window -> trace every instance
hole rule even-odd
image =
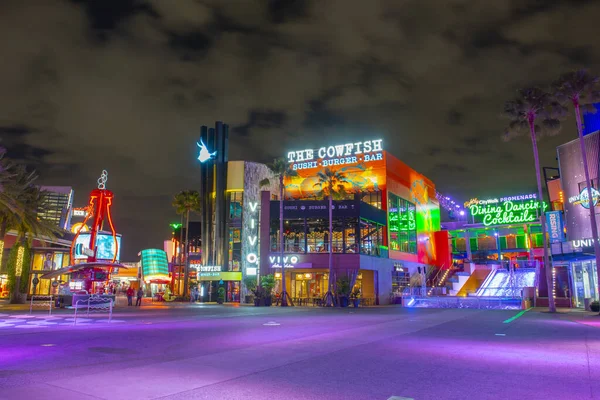
[[[380,209],[382,208],[381,198],[381,194],[380,190],[375,192],[370,192],[362,193],[361,196],[361,201],[371,205],[372,206],[377,208]]]
[[[390,234],[390,249],[392,250],[415,254],[417,253],[416,209],[414,204],[389,192],[388,207],[388,222]]]
[[[284,251],[291,253],[305,252],[305,224],[304,219],[293,219],[287,220],[287,218],[284,222],[284,234],[285,244]]]
[[[233,220],[241,219],[242,215],[243,203],[243,192],[230,192],[230,219]]]
[[[380,247],[383,243],[383,226],[366,220],[361,219],[360,224],[360,241],[361,239],[360,248],[360,253],[379,257],[381,254]]]
[[[328,252],[328,240],[329,242],[328,231],[329,229],[327,220],[323,219],[316,219],[312,220],[307,220],[307,253],[315,253]]]

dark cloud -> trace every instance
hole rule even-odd
[[[116,193],[115,213],[117,226],[124,234],[125,255],[133,259],[141,247],[159,246],[171,220],[170,198],[175,191],[198,186],[195,143],[201,125],[221,120],[231,125],[231,159],[269,160],[294,148],[371,137],[382,137],[388,150],[435,181],[439,189],[458,199],[530,190],[536,185],[529,141],[524,137],[506,144],[499,139],[506,122],[499,118],[503,102],[513,97],[519,87],[552,82],[562,71],[583,66],[600,71],[600,58],[594,30],[600,10],[598,1],[551,0],[491,1],[465,0],[325,0],[179,0],[175,1],[153,0],[4,0],[0,2],[0,36],[0,53],[6,62],[0,63],[0,139],[13,155],[37,162],[45,184],[73,184],[77,203],[82,204],[102,169],[109,169],[108,187]],[[562,134],[539,142],[542,165],[556,166],[556,145],[575,138],[573,119],[568,119]]]

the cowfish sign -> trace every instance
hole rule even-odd
[[[287,157],[288,162],[291,163],[294,170],[298,170],[322,167],[340,166],[365,162],[375,161],[383,159],[382,139],[363,141],[327,146],[316,149],[306,149],[288,152]]]
[[[483,200],[473,199],[465,204],[468,208],[473,223],[481,223],[485,226],[492,226],[517,223],[525,223],[536,222],[539,218],[541,205],[535,194],[513,196]],[[547,208],[547,204],[544,202],[542,207]]]

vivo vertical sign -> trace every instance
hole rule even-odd
[[[546,212],[546,217],[548,228],[550,243],[562,242],[565,240],[564,235],[564,229],[562,219],[562,213],[559,211],[553,211],[549,212]]]

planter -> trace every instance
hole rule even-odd
[[[255,303],[255,296],[251,295],[246,295],[244,300],[246,304],[250,304]]]
[[[353,302],[354,308],[358,308],[359,307],[360,299],[353,299],[352,302]]]
[[[218,298],[217,301],[218,304],[222,304],[224,303],[224,299],[220,298]]]
[[[264,299],[264,304],[266,307],[270,307],[272,304],[272,297],[267,297],[265,298]]]
[[[340,308],[341,307],[348,307],[349,301],[348,297],[344,296],[340,296],[339,299]]]

